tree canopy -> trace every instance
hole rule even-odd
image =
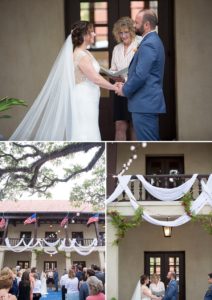
[[[81,143],[59,142],[8,142],[0,144],[0,177],[1,199],[15,199],[17,195],[20,195],[24,192],[37,193],[38,196],[47,197],[51,197],[50,189],[60,182],[66,182],[86,172],[91,171],[94,177],[82,184],[82,189],[79,185],[76,193],[77,186],[73,190],[71,200],[84,199],[82,195],[85,190],[88,183],[90,181],[89,186],[94,193],[95,190],[94,185],[99,189],[95,194],[99,201],[104,193],[104,153],[105,147],[104,143]],[[85,163],[82,158],[79,164],[79,160],[75,160],[76,155],[80,153],[87,153],[90,152],[89,161]],[[58,172],[58,168],[63,171]],[[98,179],[98,183],[94,181]],[[74,193],[76,198],[73,198]]]

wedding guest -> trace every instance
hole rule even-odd
[[[113,30],[113,34],[118,45],[115,46],[112,55],[111,70],[118,71],[128,67],[141,40],[141,37],[135,35],[135,31],[134,24],[133,20],[128,17],[121,17],[114,25]],[[116,94],[114,94],[114,101],[113,99],[114,107],[115,135],[115,140],[119,141],[123,141],[127,140],[127,130],[130,130],[130,140],[136,140],[132,126],[131,115],[128,110],[128,102],[126,97],[119,96]],[[125,73],[124,82],[127,79],[127,75]],[[117,78],[118,82],[120,79]]]
[[[149,289],[147,285],[149,284],[149,278],[146,274],[142,275],[140,279],[141,287],[141,299],[145,299],[147,298],[156,300],[160,300],[163,298],[159,297],[158,297],[152,294],[151,290]]]
[[[99,268],[96,264],[95,266],[94,264],[93,269],[95,271],[95,275],[98,279],[102,281],[103,285],[105,284],[105,273],[101,271],[100,266]]]
[[[83,272],[82,281],[80,282],[79,289],[79,300],[86,300],[86,299],[89,295],[89,286],[87,281],[90,276],[95,276],[95,274],[94,270],[90,269],[86,269],[88,270],[85,272]]]
[[[86,299],[87,300],[105,300],[105,295],[102,293],[103,289],[103,285],[101,280],[100,280],[95,276],[90,276],[87,281],[89,286],[90,294]]]
[[[210,285],[204,297],[204,300],[212,300],[212,273],[208,274],[208,282]]]
[[[67,300],[79,300],[79,291],[78,287],[79,281],[74,272],[73,269],[70,269],[68,275],[68,277],[65,283],[65,287],[67,290]]]
[[[33,289],[33,300],[39,300],[41,297],[41,279],[40,281],[37,273],[33,273],[35,274],[33,276],[35,281]]]
[[[165,287],[163,282],[161,281],[160,280],[159,276],[157,274],[153,274],[151,278],[151,280],[150,289],[153,295],[160,296],[164,296],[165,292]]]
[[[80,282],[82,280],[82,276],[83,272],[82,269],[83,271],[82,265],[77,265],[76,276]]]
[[[60,283],[61,288],[62,300],[65,300],[65,295],[66,297],[67,290],[65,286],[65,284],[68,278],[68,274],[66,270],[65,270],[64,274],[61,276]]]
[[[12,272],[9,268],[5,268],[1,271],[0,276],[0,299],[2,299],[17,300],[16,296],[13,295],[9,293],[9,291],[12,286],[13,282],[13,277]]]
[[[32,292],[31,288],[30,273],[27,271],[25,271],[22,275],[21,282],[20,280],[19,287],[19,291],[18,300],[30,300],[31,298],[31,290]]]
[[[16,268],[14,268],[10,271],[12,271],[13,281],[12,287],[11,288],[9,292],[13,295],[15,295],[17,298],[18,292],[18,288],[17,273]]]
[[[23,272],[24,271],[21,270],[17,271],[17,284],[19,287],[19,283],[20,283]]]

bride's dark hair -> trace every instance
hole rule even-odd
[[[84,36],[89,33],[89,32],[93,30],[93,24],[87,21],[79,21],[75,23],[74,23],[71,29],[72,40],[74,49],[78,46],[80,46],[84,41]]]
[[[141,282],[142,286],[149,277],[148,275],[144,274],[145,275],[141,275],[140,280],[140,284]]]

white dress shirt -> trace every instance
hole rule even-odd
[[[65,286],[65,284],[68,278],[68,274],[63,274],[65,275],[62,275],[60,280],[60,284],[61,288],[63,286]]]
[[[41,280],[36,279],[34,283],[33,293],[41,293]]]

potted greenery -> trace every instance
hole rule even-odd
[[[23,106],[27,106],[27,105],[24,100],[19,99],[15,98],[3,97],[5,98],[0,99],[0,119],[3,118],[11,118],[11,116],[6,114],[3,114],[2,116],[1,112],[3,112],[13,107],[14,106],[19,106],[17,105]],[[0,134],[0,140],[4,138],[1,135]]]

